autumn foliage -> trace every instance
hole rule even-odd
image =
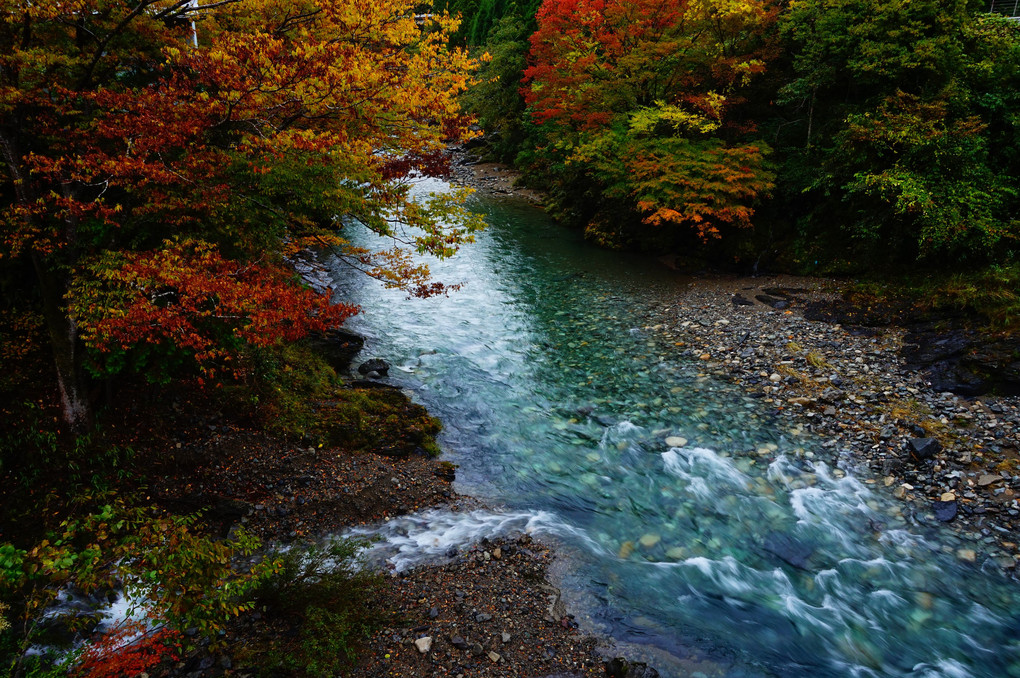
[[[203,242],[187,241],[164,244],[163,248],[150,252],[113,253],[91,263],[91,274],[72,292],[73,310],[82,323],[84,343],[102,354],[115,350],[126,351],[139,344],[164,344],[188,353],[209,372],[241,344],[264,346],[297,339],[313,331],[322,332],[337,326],[358,309],[342,303],[332,304],[327,297],[287,281],[294,274],[280,265],[229,260],[211,246]]]
[[[0,257],[8,266],[29,265],[36,275],[58,370],[66,420],[79,425],[87,416],[83,368],[103,352],[163,343],[191,356],[200,366],[222,359],[244,342],[271,343],[341,322],[355,309],[343,305],[330,309],[327,297],[303,288],[285,266],[284,253],[305,245],[325,247],[389,284],[420,291],[435,291],[426,268],[396,253],[406,249],[446,256],[469,238],[477,223],[460,208],[458,193],[419,203],[409,197],[410,180],[417,174],[445,172],[440,153],[447,142],[469,133],[455,97],[465,88],[475,64],[465,52],[447,47],[447,37],[458,21],[440,12],[417,18],[409,0],[227,0],[197,4],[180,0],[5,1],[0,28],[0,143],[6,167]],[[387,239],[379,248],[350,249],[342,232],[359,224]]]
[[[763,163],[769,147],[760,141],[747,141],[745,132],[731,118],[731,110],[740,100],[740,90],[765,69],[765,52],[760,36],[776,19],[771,3],[754,1],[713,3],[678,0],[547,0],[537,12],[538,29],[531,39],[530,66],[524,71],[525,95],[532,117],[548,141],[545,160],[596,181],[600,195],[630,206],[652,230],[688,229],[702,238],[720,235],[720,227],[748,227],[755,200],[769,191],[772,177]],[[604,209],[588,223],[589,236],[611,245],[625,238],[621,223],[611,224]]]
[[[161,661],[177,661],[181,655],[182,644],[180,631],[164,627],[151,628],[146,621],[127,621],[105,634],[98,640],[87,645],[82,655],[71,672],[72,678],[131,678],[149,670]]]

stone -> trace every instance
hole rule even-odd
[[[764,294],[759,294],[754,297],[760,302],[777,310],[782,310],[790,306],[790,302],[789,301]]]
[[[936,519],[942,522],[950,522],[957,516],[957,503],[954,499],[949,501],[937,501],[933,502],[933,507]]]
[[[810,398],[804,397],[794,397],[789,399],[789,402],[794,405],[805,406],[809,405],[813,402]]]
[[[462,651],[466,651],[470,646],[468,642],[462,637],[458,635],[455,635],[450,638],[451,645],[455,648]]]
[[[488,654],[489,659],[494,663],[498,663],[501,659],[501,655],[493,651],[489,651]]]
[[[618,657],[606,662],[604,667],[607,678],[659,678],[660,674],[653,668],[647,666],[646,664],[638,662],[632,662],[622,657]]]
[[[770,532],[765,538],[763,544],[764,550],[790,565],[799,569],[807,569],[807,563],[814,550],[811,546],[787,534],[779,532]]]
[[[679,436],[670,436],[665,439],[665,443],[668,447],[675,448],[679,448],[687,446],[688,441],[687,439]]]
[[[900,499],[904,499],[906,492],[906,487],[901,485],[893,490],[893,494],[895,498]]]
[[[358,372],[363,375],[369,375],[370,372],[376,372],[380,376],[384,377],[387,376],[390,365],[384,360],[377,358],[373,358],[361,364],[358,368]]]
[[[936,454],[942,450],[942,445],[934,438],[927,437],[923,438],[912,438],[907,441],[906,446],[906,450],[910,458],[916,461],[931,459]]]
[[[975,551],[971,549],[959,549],[956,554],[959,559],[966,562],[976,562],[977,555]]]
[[[501,639],[504,644],[509,642],[511,639],[511,634],[505,631],[501,633]]]
[[[830,405],[831,406],[828,406],[824,409],[823,414],[827,416],[834,416],[837,412],[836,408]]]
[[[425,654],[429,652],[431,648],[432,644],[432,638],[428,636],[417,639],[413,643],[421,654]]]
[[[625,541],[621,546],[618,552],[618,556],[620,559],[624,559],[628,558],[634,549],[634,543],[630,541]]]
[[[497,547],[493,550],[492,555],[496,560],[500,560],[502,557],[502,549],[499,547]]]
[[[1003,479],[1000,475],[988,474],[982,474],[978,479],[978,486],[985,487],[1002,481]]]
[[[941,494],[940,499],[941,501],[945,502],[956,501],[956,496],[954,492],[945,492]]]
[[[490,621],[492,619],[492,615],[487,613],[480,613],[475,616],[476,622],[482,623]]]
[[[652,548],[656,545],[661,541],[660,535],[652,533],[647,533],[640,538],[639,542],[642,547],[648,549]]]
[[[772,373],[769,377],[769,381],[776,383],[780,382],[782,380],[782,376],[780,374],[776,373]]]

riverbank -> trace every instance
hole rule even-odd
[[[961,560],[992,563],[1012,573],[1020,560],[1020,465],[1019,461],[1020,399],[1014,396],[963,396],[932,388],[931,374],[910,365],[904,356],[908,335],[902,326],[864,327],[831,322],[838,314],[825,311],[845,307],[839,281],[780,276],[764,278],[709,276],[694,281],[678,293],[674,306],[663,310],[660,328],[686,357],[701,362],[704,372],[731,380],[768,405],[776,425],[790,441],[813,437],[839,458],[841,467],[902,501],[903,511],[918,528],[954,528],[983,546],[958,550]],[[775,450],[755,450],[767,459]]]
[[[372,451],[356,452],[328,446],[303,446],[268,433],[210,402],[194,401],[180,407],[149,433],[155,463],[146,490],[152,500],[175,512],[201,511],[211,530],[226,535],[242,526],[271,547],[299,546],[427,508],[439,508],[456,513],[481,508],[481,503],[452,489],[456,468],[441,459],[419,454],[393,456]],[[545,575],[553,556],[550,547],[524,534],[513,538],[452,548],[443,563],[384,574],[372,596],[371,616],[381,621],[369,637],[352,642],[358,657],[352,666],[336,668],[340,675],[363,676],[606,676],[596,638],[580,635]],[[298,628],[258,609],[231,623],[221,647],[211,652],[203,646],[177,662],[148,671],[152,675],[199,677],[266,675],[264,649],[300,632]],[[151,413],[146,408],[132,408],[116,428],[137,433]],[[380,388],[385,379],[368,380]]]

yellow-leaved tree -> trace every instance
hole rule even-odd
[[[0,22],[0,147],[5,165],[0,265],[33,271],[56,363],[65,420],[80,431],[90,419],[84,365],[115,352],[158,347],[208,366],[246,342],[270,343],[337,324],[355,310],[298,286],[282,260],[288,251],[311,244],[327,245],[369,273],[422,295],[434,291],[425,268],[408,262],[408,249],[448,256],[479,224],[461,209],[457,193],[420,204],[409,199],[408,184],[415,175],[442,173],[444,145],[468,133],[456,101],[476,66],[465,52],[446,46],[457,21],[446,14],[417,15],[411,0],[3,0]],[[349,247],[343,229],[358,221],[391,240],[375,252]]]

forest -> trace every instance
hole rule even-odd
[[[276,606],[300,642],[268,641],[258,660],[284,673],[319,675],[353,662],[358,638],[376,627],[353,614],[380,583],[358,570],[309,575],[304,564],[352,559],[357,546],[343,541],[302,560],[268,552],[260,537],[243,529],[218,537],[206,500],[153,499],[157,483],[183,482],[182,431],[242,425],[266,433],[284,447],[354,453],[382,448],[434,455],[439,424],[405,396],[352,384],[319,348],[362,308],[294,272],[321,252],[385,285],[422,299],[456,293],[456,281],[438,280],[420,258],[449,259],[484,227],[460,189],[421,200],[411,190],[417,178],[450,176],[449,148],[461,146],[518,170],[523,184],[542,188],[546,213],[604,249],[666,258],[685,269],[857,276],[970,310],[1001,331],[1015,332],[1020,297],[1020,21],[991,12],[983,0],[437,0],[434,6],[406,0],[4,0],[0,58],[0,147],[4,162],[0,248],[0,478],[0,664],[13,675],[132,676],[219,641],[244,615]],[[82,614],[62,626],[41,621],[68,585],[91,596],[125,586],[147,591],[160,626],[144,628],[142,641],[103,652],[81,649],[70,667],[25,651],[96,626]],[[351,236],[359,228],[375,235],[371,248]],[[325,633],[340,639],[325,650],[312,639]],[[328,668],[308,669],[313,656],[332,658]]]
[[[483,45],[488,55],[476,86],[464,99],[493,137],[491,153],[551,186],[551,210],[605,246],[660,252],[701,251],[745,266],[761,256],[785,270],[845,272],[913,265],[937,267],[949,261],[961,266],[1012,265],[1016,253],[1017,147],[1016,130],[1017,24],[977,2],[888,2],[809,0],[790,2],[608,2],[450,3],[449,8],[468,17],[457,36],[468,45]]]

